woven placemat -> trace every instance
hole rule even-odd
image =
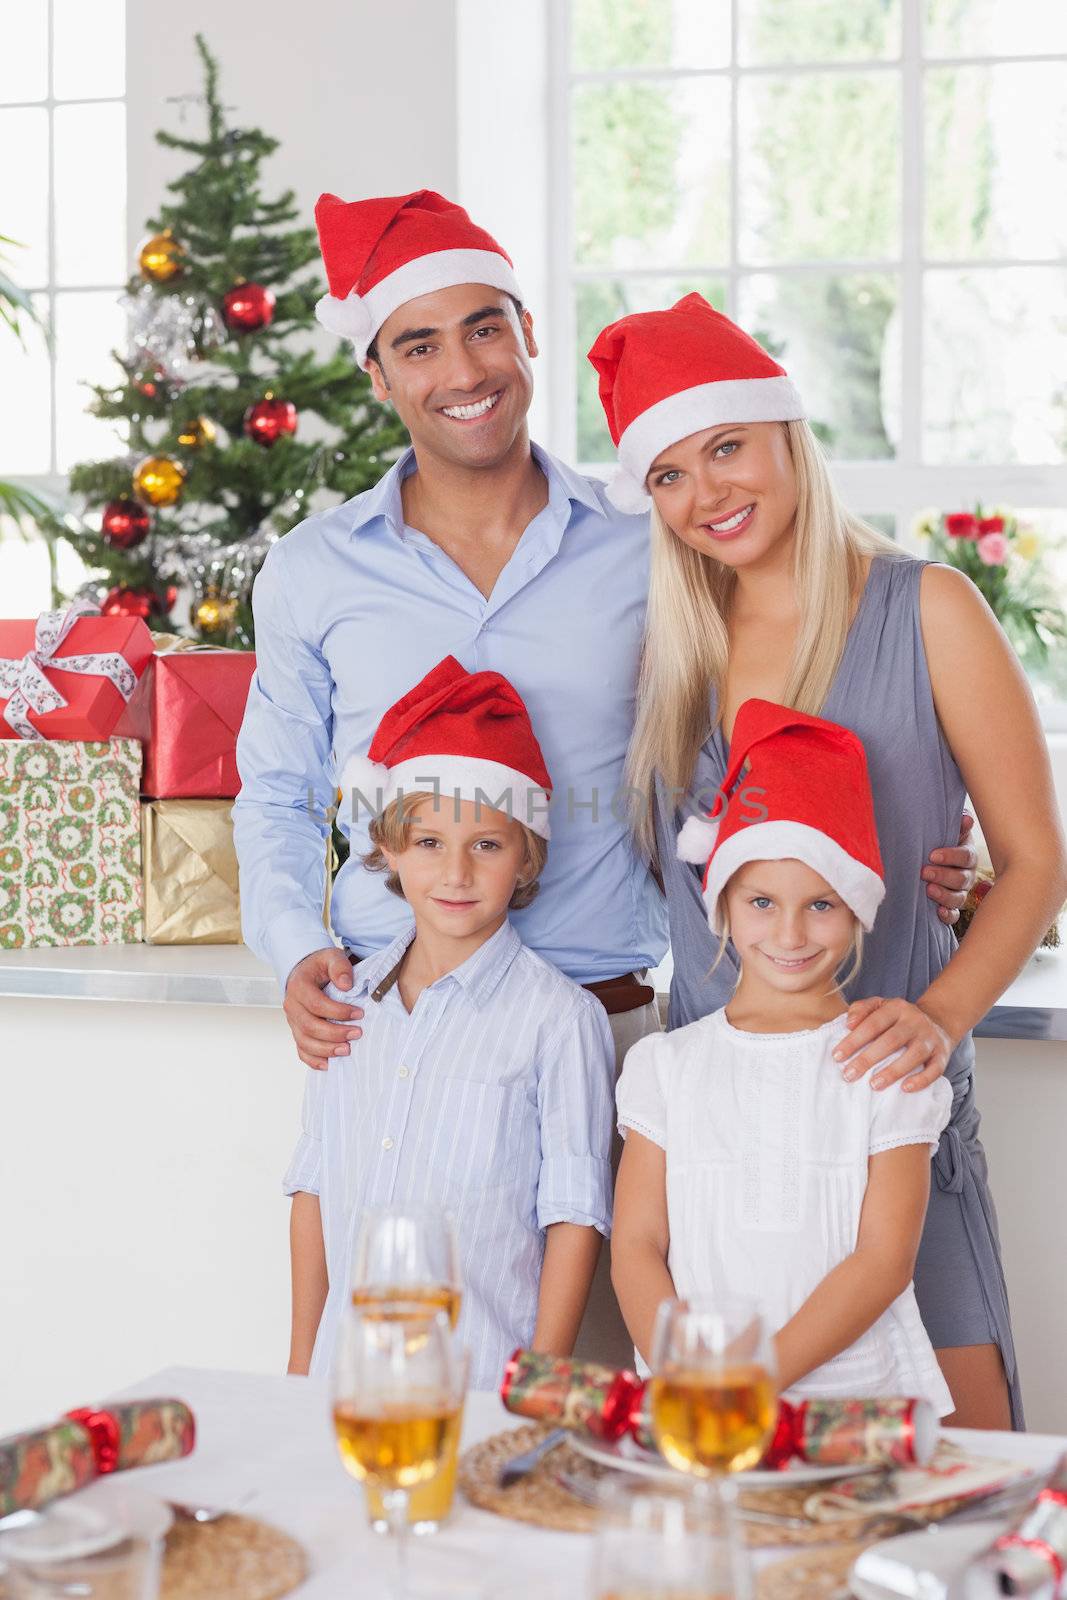
[[[762,1570],[757,1576],[757,1600],[830,1600],[847,1592],[846,1586],[852,1563],[873,1540],[862,1540],[819,1550],[795,1554]]]
[[[308,1573],[305,1552],[297,1541],[269,1524],[244,1516],[227,1514],[208,1524],[177,1519],[166,1537],[160,1600],[265,1600],[276,1600],[298,1586]]]
[[[308,1571],[303,1546],[276,1528],[252,1518],[227,1514],[208,1524],[177,1519],[167,1535],[165,1545],[160,1600],[277,1600],[298,1586]],[[115,1579],[115,1600],[126,1600],[130,1590],[126,1580]],[[0,1577],[0,1600],[10,1593]],[[105,1587],[93,1590],[106,1600]]]
[[[512,1458],[535,1445],[549,1430],[548,1425],[532,1424],[497,1434],[472,1447],[460,1458],[459,1483],[470,1502],[504,1517],[556,1530],[584,1532],[592,1530],[597,1516],[593,1507],[559,1481],[563,1477],[591,1494],[610,1471],[564,1443],[547,1455],[530,1474],[508,1489],[498,1487],[499,1470]],[[746,1542],[753,1548],[836,1544],[848,1539],[866,1515],[795,1528],[746,1522],[742,1524]],[[745,1490],[738,1495],[741,1507],[800,1517],[812,1488],[809,1484]]]
[[[497,1479],[501,1468],[517,1455],[537,1444],[550,1429],[545,1425],[530,1424],[494,1435],[469,1449],[459,1458],[458,1485],[473,1504],[510,1519],[556,1530],[580,1532],[592,1531],[596,1518],[595,1511],[561,1486],[556,1477],[560,1470],[572,1470],[584,1460],[569,1444],[563,1444],[544,1458],[532,1472],[510,1488],[500,1489]]]

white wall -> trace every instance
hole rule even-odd
[[[548,11],[544,0],[457,0],[456,78],[457,88],[458,199],[478,223],[490,231],[512,258],[527,307],[531,310],[541,354],[535,368],[536,388],[530,418],[531,435],[548,448],[556,448],[551,429],[549,363],[558,346],[550,258],[561,239],[550,215],[550,165],[555,155],[548,69]]]
[[[76,1405],[89,1404],[165,1366],[179,1364],[265,1372],[285,1371],[289,1330],[288,1211],[280,1184],[299,1130],[304,1079],[281,1008],[0,998],[0,1063],[3,1075],[0,1117],[0,1216],[6,1221],[0,1287],[0,1436],[47,1420]]]
[[[976,1094],[982,1115],[981,1136],[988,1155],[990,1183],[997,1211],[1027,1423],[1031,1431],[1067,1433],[1067,1384],[1063,1355],[1067,1342],[1067,1280],[1062,1269],[1067,1258],[1063,1200],[1063,1131],[1067,1124],[1067,1045],[1062,1043],[981,1039],[976,1044]]]
[[[157,146],[153,135],[161,125],[181,134],[181,107],[167,103],[169,96],[201,93],[201,72],[192,37],[201,30],[219,62],[222,98],[234,125],[256,125],[281,142],[264,170],[269,193],[292,186],[308,225],[318,193],[328,189],[349,200],[373,193],[402,193],[424,186],[454,194],[457,182],[455,0],[260,0],[255,8],[209,0],[193,0],[171,7],[133,2],[128,7],[128,230],[131,261],[149,215],[157,210],[165,182],[186,168],[188,158]],[[203,108],[186,106],[184,129],[193,138],[203,134]]]

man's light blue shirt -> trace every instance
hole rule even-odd
[[[245,941],[274,968],[282,987],[296,963],[328,942],[322,923],[328,809],[335,801],[337,777],[349,755],[366,753],[383,713],[449,653],[471,671],[494,670],[510,679],[526,703],[554,785],[549,854],[537,899],[512,917],[522,941],[580,983],[657,965],[666,950],[666,916],[660,892],[633,845],[626,820],[623,769],[632,727],[648,582],[648,519],[620,514],[607,502],[602,484],[577,474],[534,446],[549,487],[548,503],[526,528],[488,600],[433,540],[404,524],[400,482],[416,465],[409,450],[371,491],[305,520],[271,549],[253,589],[258,662],[237,747],[242,788],[233,812]],[[359,858],[369,848],[366,805],[337,817],[353,848],[334,885],[331,912],[333,930],[360,958],[382,948],[411,924],[410,911]]]

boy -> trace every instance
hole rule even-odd
[[[388,873],[386,885],[409,902],[415,923],[386,948],[355,965],[353,990],[366,1012],[359,1049],[308,1075],[300,1141],[283,1185],[292,1198],[293,1314],[289,1372],[328,1372],[346,1296],[350,1258],[362,1213],[368,1208],[437,1205],[454,1216],[464,1277],[459,1331],[471,1353],[471,1387],[496,1388],[509,1353],[518,1343],[565,1356],[573,1348],[603,1236],[610,1230],[614,1050],[606,1014],[600,1002],[521,944],[507,913],[532,901],[547,854],[549,779],[525,706],[510,682],[494,672],[469,673],[449,656],[384,716],[366,759],[357,757],[344,768],[352,805],[369,804],[376,811],[367,866]]]

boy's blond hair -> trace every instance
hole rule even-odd
[[[425,800],[438,798],[431,791],[406,793],[391,802],[371,822],[368,829],[372,847],[361,859],[367,870],[386,873],[386,888],[401,898],[405,898],[399,875],[391,869],[383,851],[398,855],[406,848],[413,813]],[[509,910],[520,910],[532,903],[540,889],[539,879],[547,859],[548,845],[545,839],[520,822],[525,844],[525,855],[521,875],[509,903]]]

